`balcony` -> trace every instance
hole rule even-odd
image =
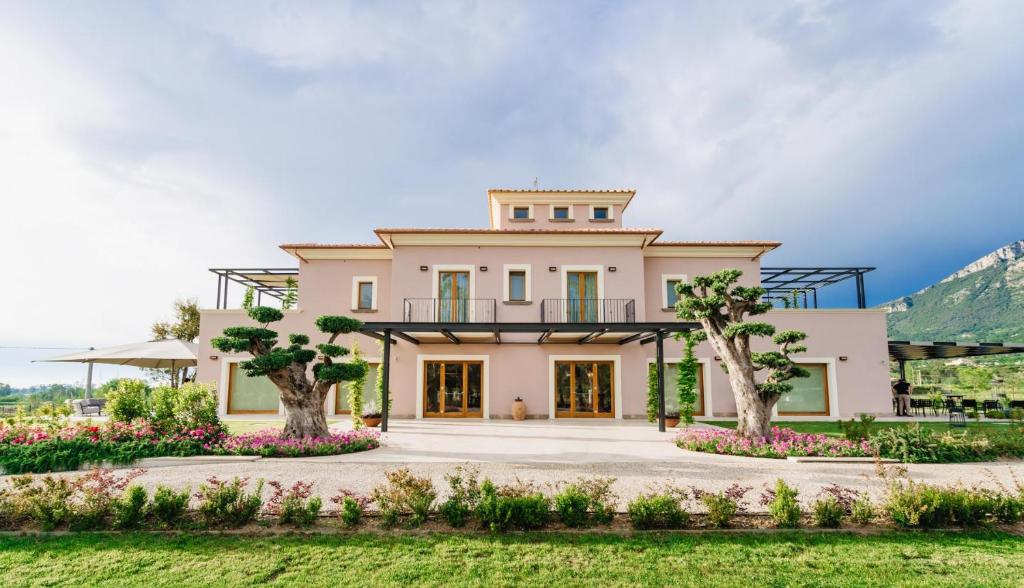
[[[414,323],[492,323],[496,321],[496,299],[447,299],[425,298],[405,298],[403,304],[403,321]]]
[[[541,323],[636,323],[635,299],[615,299],[595,298],[593,299],[545,299],[541,301]]]

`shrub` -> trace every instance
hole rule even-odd
[[[287,491],[279,481],[271,481],[267,483],[272,489],[271,498],[267,501],[265,511],[272,516],[278,516],[280,524],[289,524],[301,527],[308,527],[315,523],[322,506],[322,499],[318,496],[312,496],[313,483],[297,481]]]
[[[531,485],[520,483],[508,486],[497,487],[489,480],[485,479],[481,486],[481,497],[475,513],[477,519],[483,527],[493,532],[503,532],[511,529],[532,530],[542,528],[548,523],[550,515],[550,500]]]
[[[71,499],[75,491],[70,481],[65,478],[55,478],[47,475],[39,486],[25,486],[24,491],[24,511],[28,518],[34,522],[44,531],[50,531],[69,522],[72,518]]]
[[[782,479],[777,479],[774,489],[764,491],[762,495],[762,504],[767,506],[769,514],[776,525],[781,528],[795,528],[799,526],[801,514],[801,508],[797,499],[799,492],[785,483]]]
[[[137,485],[132,485],[127,488],[120,497],[112,502],[112,527],[119,529],[136,529],[140,527],[145,518],[148,499],[148,494],[144,487]]]
[[[107,400],[106,409],[113,420],[121,422],[130,422],[147,416],[148,412],[146,404],[146,397],[149,390],[148,386],[140,380],[121,379],[115,388],[107,393]]]
[[[69,512],[68,527],[73,531],[102,529],[106,527],[110,518],[114,515],[116,503],[132,480],[142,474],[144,470],[133,470],[118,478],[110,469],[96,469],[71,481],[72,494],[68,499]]]
[[[851,520],[859,524],[870,524],[876,516],[875,507],[871,499],[868,495],[864,494],[856,499],[853,503],[850,512],[850,516]]]
[[[691,428],[680,430],[675,439],[676,446],[687,450],[722,454],[772,458],[783,458],[791,456],[865,457],[873,454],[873,449],[867,441],[856,442],[820,434],[798,433],[790,429],[773,427],[769,438],[752,440],[742,436],[734,430],[695,429]]]
[[[859,420],[851,419],[848,421],[840,421],[840,425],[847,440],[854,441],[862,441],[868,439],[873,428],[876,417],[869,415],[861,414]]]
[[[179,492],[163,485],[158,485],[153,494],[152,499],[147,508],[148,513],[161,527],[170,528],[181,526],[190,500],[190,489],[186,488]]]
[[[721,492],[710,492],[697,488],[691,488],[693,498],[703,505],[706,511],[707,522],[711,527],[718,528],[728,527],[732,519],[740,509],[740,502],[750,489],[749,487],[742,487],[737,484],[733,485]]]
[[[408,516],[407,526],[414,529],[426,521],[433,509],[436,493],[430,478],[414,476],[406,467],[397,470],[385,472],[386,483],[375,488],[371,495],[382,517],[382,524],[386,527],[394,526],[402,515]]]
[[[872,434],[871,441],[882,457],[892,458],[911,463],[948,463],[992,460],[1001,457],[1024,457],[1024,434],[1012,427],[1005,431],[992,431],[988,430],[955,432],[950,431],[940,432],[925,430],[915,423],[905,427],[894,427],[882,429]]]
[[[811,506],[811,511],[815,526],[826,528],[838,528],[841,524],[842,520],[847,511],[835,496],[825,495],[816,499]]]
[[[890,483],[882,508],[888,518],[898,526],[906,528],[931,528],[954,525],[969,527],[990,524],[996,519],[1000,503],[1000,494],[985,489],[956,487],[946,488],[909,481],[905,483],[896,482]]]
[[[684,527],[689,521],[689,513],[682,507],[680,497],[670,494],[651,494],[643,496],[639,496],[627,504],[627,513],[633,527],[637,529],[676,529]]]
[[[199,501],[197,512],[202,522],[208,526],[239,527],[256,520],[262,505],[262,490],[264,483],[263,479],[258,480],[253,491],[249,494],[245,490],[249,479],[235,477],[230,483],[211,476],[199,489],[195,496]]]
[[[562,523],[569,527],[585,527],[594,524],[607,524],[613,519],[615,497],[610,487],[614,482],[614,478],[598,478],[596,479],[581,479],[574,483],[567,486],[554,496],[553,500],[555,509]]]
[[[331,501],[339,506],[339,516],[342,526],[351,528],[359,524],[364,514],[366,508],[369,501],[366,497],[360,496],[348,490],[342,489],[339,494],[331,498]]]
[[[175,432],[191,430],[199,428],[221,428],[221,423],[217,414],[217,399],[215,389],[207,384],[188,382],[177,388],[161,387],[153,391],[152,398],[154,423],[162,430]]]
[[[464,526],[479,504],[481,494],[480,485],[478,481],[478,470],[456,466],[454,474],[446,474],[445,478],[449,485],[450,492],[448,499],[439,507],[439,511],[451,527],[460,528]]]
[[[371,449],[379,447],[379,432],[371,429],[361,429],[357,431],[347,431],[320,438],[306,437],[299,439],[285,438],[281,430],[267,430],[228,437],[219,446],[213,448],[213,453],[236,455],[258,455],[264,457],[296,457],[338,455]]]

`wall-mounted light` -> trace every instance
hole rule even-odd
[[[215,360],[219,359],[219,356],[215,355],[208,356],[210,360]]]
[[[550,271],[548,272],[555,272],[557,271],[557,267],[555,266],[549,266],[548,270]]]
[[[844,362],[848,360],[848,357],[846,356],[840,356],[839,359],[840,361],[844,361]]]
[[[488,267],[486,266],[481,266],[480,269],[481,272],[485,272],[488,271]]]
[[[609,272],[615,272],[617,271],[617,267],[615,266],[610,266],[609,268]]]
[[[713,359],[716,361],[721,361],[721,357],[716,355]]]
[[[428,271],[428,266],[424,265],[420,265],[422,266],[419,266],[420,271]]]

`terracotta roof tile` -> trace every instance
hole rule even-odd
[[[319,243],[293,243],[278,245],[283,249],[294,249],[339,248],[368,249],[385,249],[387,248],[384,244],[362,243],[339,243],[335,244]]]

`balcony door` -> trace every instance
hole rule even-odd
[[[423,395],[424,409],[423,414],[427,417],[482,417],[482,385],[483,363],[479,361],[426,361],[424,365],[424,388]]]
[[[556,417],[571,418],[589,417],[594,418],[614,418],[614,362],[598,361],[555,362]]]
[[[438,302],[437,306],[438,322],[466,322],[470,320],[469,311],[470,283],[468,271],[441,271],[438,275],[438,291],[437,296]]]
[[[598,322],[598,301],[597,272],[587,271],[571,271],[566,274],[567,299],[566,304],[566,316],[568,322]]]

